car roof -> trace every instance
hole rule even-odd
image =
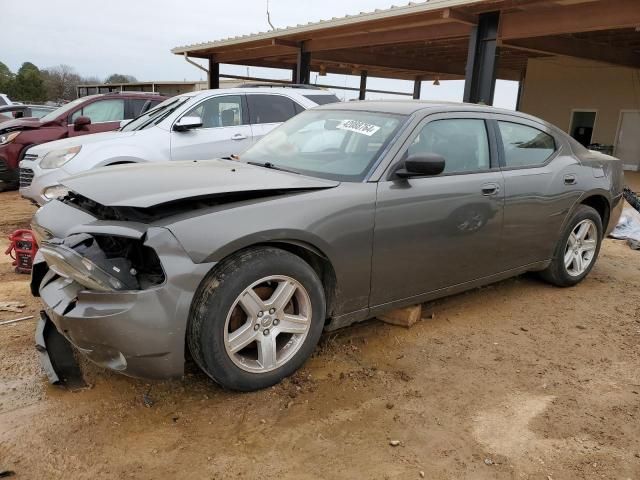
[[[501,114],[519,117],[546,124],[543,120],[524,113],[490,106],[459,102],[452,102],[421,100],[366,100],[362,101],[353,101],[341,103],[335,103],[319,106],[314,109],[331,110],[365,111],[403,115],[411,115],[417,112],[423,111],[440,112],[453,112],[458,111]]]

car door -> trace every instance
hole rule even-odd
[[[497,254],[500,244],[503,216],[503,178],[497,164],[495,140],[483,115],[461,114],[429,115],[416,129],[399,155],[399,162],[411,155],[435,153],[445,157],[445,170],[438,176],[404,179],[383,177],[378,186],[373,255],[371,307],[432,292],[500,272],[504,268]]]
[[[73,136],[110,131],[119,128],[121,121],[125,119],[126,105],[126,100],[121,98],[103,98],[84,105],[69,116],[68,135]],[[90,124],[78,129],[74,126],[75,119],[82,116],[87,117],[91,120]]]
[[[254,142],[268,133],[282,123],[283,123],[305,109],[290,98],[283,95],[251,93],[247,95],[248,107],[254,138]]]
[[[207,98],[179,117],[199,117],[203,123],[201,127],[183,131],[171,130],[171,160],[195,160],[219,158],[241,153],[251,144],[252,136],[252,131],[248,121],[244,95],[238,94],[234,95],[218,95]]]
[[[520,117],[496,114],[494,123],[499,143],[500,161],[505,183],[504,236],[501,256],[509,268],[520,267],[551,258],[566,216],[582,192],[580,182],[580,165],[572,155],[570,147],[562,138],[545,125]]]

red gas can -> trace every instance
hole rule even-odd
[[[17,273],[21,273],[30,274],[35,256],[38,249],[38,246],[32,231],[25,229],[15,230],[9,237],[10,244],[5,253],[13,258],[13,264]]]

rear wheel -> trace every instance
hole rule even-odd
[[[540,275],[548,282],[561,287],[566,287],[575,285],[584,279],[592,269],[600,249],[603,229],[600,215],[592,208],[585,205],[580,205],[566,227],[558,244],[551,265]]]
[[[210,377],[225,387],[245,391],[260,389],[275,384],[298,369],[311,354],[322,332],[325,315],[325,301],[323,288],[314,270],[300,258],[288,252],[274,248],[257,248],[244,251],[222,262],[203,283],[195,297],[188,332],[189,348],[195,360]]]

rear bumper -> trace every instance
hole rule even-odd
[[[608,225],[604,226],[605,230],[604,237],[607,237],[614,229],[617,225],[621,216],[624,205],[624,199],[622,194],[621,194],[613,199]]]
[[[164,228],[149,228],[145,244],[157,251],[166,275],[166,280],[162,285],[144,290],[128,290],[108,292],[91,291],[76,282],[50,271],[41,256],[37,257],[32,278],[32,291],[40,295],[45,313],[60,334],[66,338],[76,350],[98,365],[134,377],[160,379],[182,377],[184,369],[185,334],[193,294],[212,264],[193,264],[172,234]],[[41,358],[45,371],[50,370],[46,358]],[[38,351],[48,350],[44,344]]]

